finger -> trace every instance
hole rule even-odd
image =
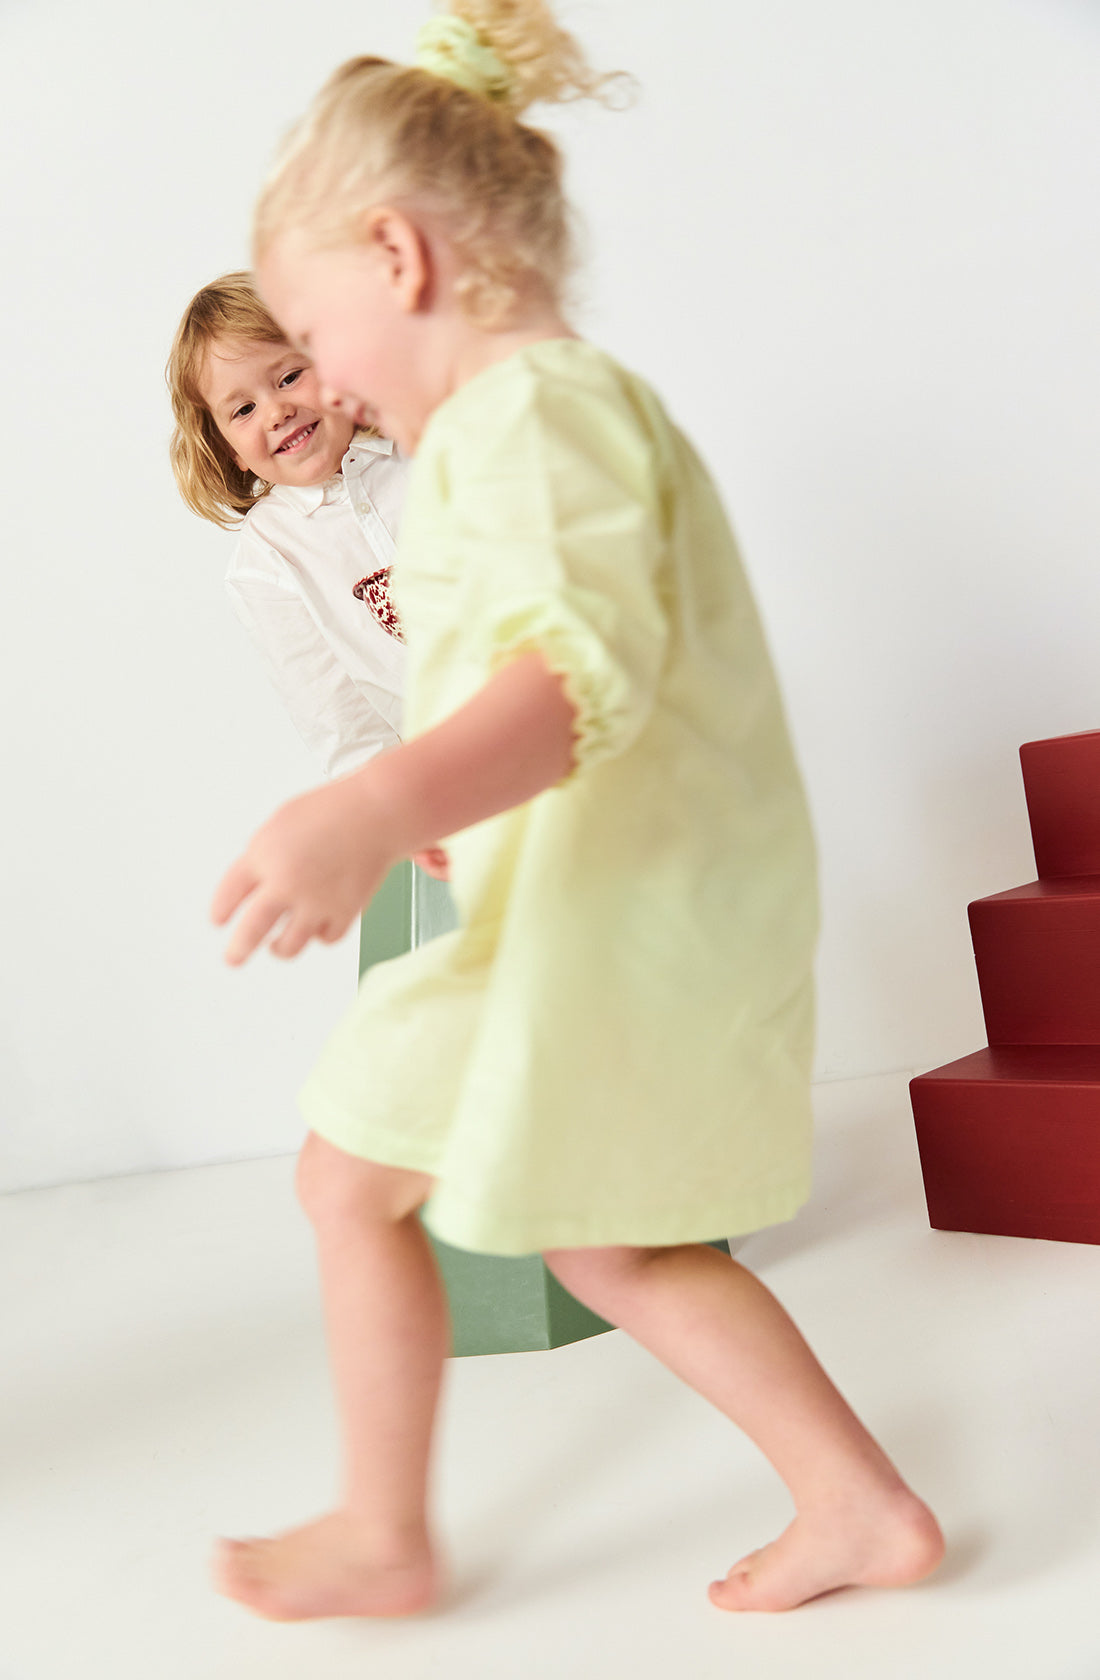
[[[316,937],[323,942],[329,944],[338,943],[346,934],[354,918],[350,915],[339,919],[330,919],[317,930]]]
[[[283,959],[290,959],[298,955],[314,936],[317,929],[313,917],[290,916],[275,938],[270,941],[269,948],[273,955]]]
[[[437,879],[446,880],[450,878],[449,855],[443,848],[435,847],[425,849],[413,855],[413,860],[424,872]]]
[[[215,926],[222,926],[229,920],[238,907],[256,887],[257,879],[254,871],[243,857],[237,859],[226,872],[219,883],[210,905],[210,917]]]
[[[247,906],[235,927],[225,951],[225,962],[231,966],[238,966],[250,957],[287,910],[285,904],[277,899],[256,894]]]
[[[323,921],[303,916],[290,919],[269,946],[273,954],[281,958],[293,958],[314,938],[323,943],[332,944],[339,942],[347,932],[352,920],[352,915],[344,914]]]

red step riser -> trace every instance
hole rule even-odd
[[[1100,875],[1100,730],[1085,734],[1023,744],[1020,754],[1040,882],[977,901],[968,908],[990,1048],[916,1078],[910,1088],[930,1223],[939,1229],[1100,1244],[1100,882],[1077,878]]]
[[[1100,731],[1028,743],[1019,749],[1038,875],[1049,878],[1100,873]]]
[[[1068,1087],[1007,1084],[999,1081],[959,1084],[927,1077],[912,1081],[911,1093],[930,1224],[939,1229],[1100,1244],[1100,1085]]]
[[[995,898],[977,901],[969,907],[970,927],[989,1044],[1100,1045],[1100,895],[1093,898],[1030,900]]]

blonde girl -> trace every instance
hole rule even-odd
[[[572,331],[561,302],[570,256],[557,147],[520,118],[529,104],[600,92],[600,83],[540,0],[461,0],[423,30],[415,66],[362,57],[338,69],[295,134],[257,209],[259,288],[291,341],[311,354],[330,410],[378,426],[416,458],[395,583],[410,647],[409,741],[351,776],[282,807],[225,875],[212,908],[218,924],[236,918],[226,957],[240,963],[264,940],[282,957],[342,934],[396,857],[446,839],[462,926],[435,944],[373,971],[303,1093],[310,1133],[300,1161],[300,1197],[315,1228],[345,1452],[345,1485],[336,1511],[272,1541],[223,1543],[215,1565],[221,1589],[268,1617],[401,1614],[426,1607],[442,1592],[428,1509],[429,1450],[448,1332],[443,1302],[416,1210],[446,1242],[494,1253],[540,1252],[571,1292],[638,1340],[750,1435],[789,1486],[797,1514],[783,1534],[710,1587],[724,1609],[781,1610],[847,1584],[907,1584],[934,1569],[943,1549],[937,1524],[838,1394],[783,1309],[753,1275],[702,1242],[790,1217],[808,1194],[811,962],[817,915],[810,827],[772,670],[729,528],[706,470],[647,385]]]

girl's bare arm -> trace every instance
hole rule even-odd
[[[467,704],[436,728],[373,760],[358,771],[283,805],[257,833],[220,882],[211,907],[212,920],[222,926],[241,911],[226,949],[226,962],[240,965],[280,923],[270,948],[278,955],[292,958],[314,937],[329,942],[341,938],[394,862],[533,797],[566,777],[573,761],[575,715],[560,679],[536,651],[507,663]]]

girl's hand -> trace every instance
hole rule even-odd
[[[573,767],[575,714],[562,678],[534,651],[507,662],[467,703],[440,724],[394,750],[380,754],[357,771],[285,805],[255,835],[243,857],[230,868],[217,890],[210,912],[216,924],[223,925],[245,906],[225,953],[229,964],[241,964],[276,927],[270,949],[279,956],[293,957],[314,937],[330,943],[340,939],[398,858],[439,853],[438,841],[522,803],[560,782]]]
[[[450,881],[450,864],[447,852],[441,847],[432,847],[412,853],[412,860],[420,869],[437,880]]]
[[[325,785],[282,806],[255,834],[244,854],[226,871],[211,904],[211,919],[220,927],[242,910],[225,952],[225,962],[235,966],[245,962],[274,928],[279,928],[269,947],[278,957],[293,958],[313,937],[330,944],[340,939],[377,889],[398,855],[386,839],[386,809],[364,798],[364,788],[354,778]]]

